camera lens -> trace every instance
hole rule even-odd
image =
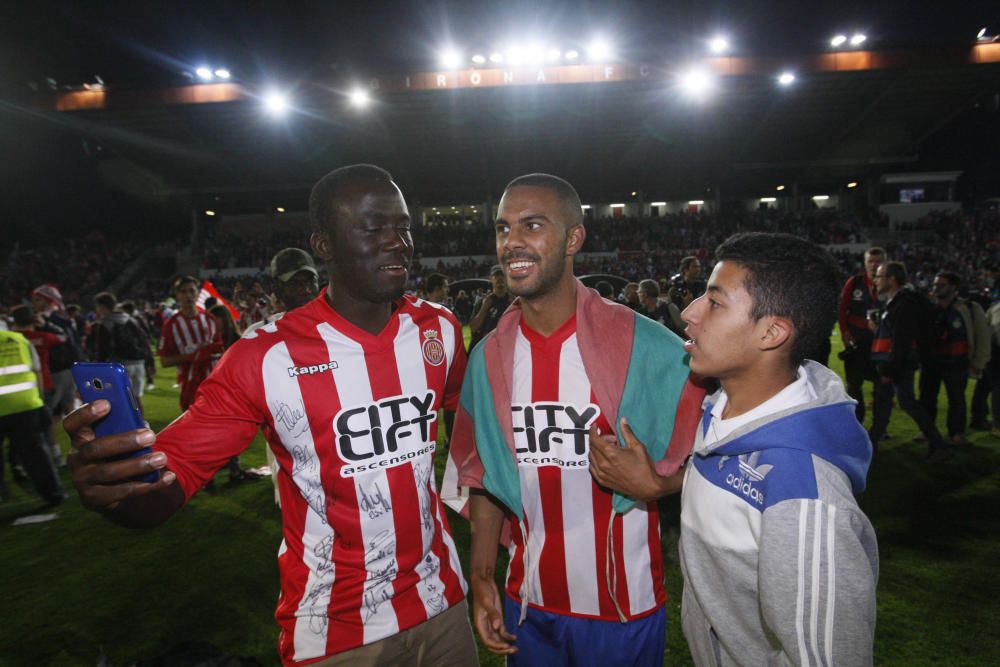
[[[94,378],[92,382],[93,385],[95,389],[99,391],[103,390],[103,384],[101,380],[96,378]]]

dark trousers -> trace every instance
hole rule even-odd
[[[39,427],[41,409],[32,410],[0,417],[0,445],[7,438],[10,442],[11,450],[24,468],[39,494],[49,503],[53,505],[61,503],[64,497],[63,489],[54,465],[47,450],[44,445]],[[0,486],[2,486],[2,457],[0,457]]]
[[[968,364],[964,361],[956,363],[944,363],[936,361],[924,362],[921,368],[919,385],[920,402],[932,421],[936,421],[938,396],[940,387],[943,382],[947,396],[948,406],[946,423],[949,437],[965,434],[967,413],[966,400],[966,389],[968,381]]]
[[[890,383],[876,382],[874,396],[873,420],[869,435],[872,444],[876,449],[887,428],[892,409],[892,398],[896,395],[900,407],[912,418],[926,438],[931,452],[947,446],[931,418],[916,398],[914,391],[914,378],[917,368],[916,361],[907,364],[903,371]]]
[[[863,385],[865,381],[873,381],[875,377],[874,366],[871,361],[868,347],[849,351],[843,355],[846,390],[849,396],[857,402],[855,413],[859,423],[863,423],[866,415],[866,407],[864,398]]]
[[[971,422],[985,422],[989,416],[995,426],[1000,426],[1000,392],[994,389],[1000,389],[1000,346],[993,345],[992,350],[993,355],[976,384],[971,403]],[[992,392],[992,400],[989,399]]]

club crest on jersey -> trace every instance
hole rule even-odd
[[[423,333],[424,339],[422,346],[422,353],[425,361],[433,366],[439,366],[445,361],[446,353],[443,343],[438,339],[438,332],[435,330],[425,330]]]
[[[359,474],[402,465],[434,451],[435,445],[431,438],[431,425],[436,418],[435,403],[436,394],[432,389],[421,395],[412,394],[396,396],[345,408],[338,412],[333,421],[336,450],[344,464],[340,471],[341,477],[352,477]]]
[[[589,428],[600,415],[600,408],[595,404],[577,405],[554,402],[536,402],[536,403],[512,405],[512,424],[518,464],[526,466],[556,466],[564,468],[585,468],[589,466],[589,443],[588,436]]]

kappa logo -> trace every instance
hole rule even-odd
[[[442,364],[446,357],[446,351],[443,344],[438,338],[438,332],[435,330],[426,330],[422,333],[425,339],[422,345],[422,353],[425,360],[433,366],[438,366]]]
[[[306,366],[288,367],[287,371],[290,377],[295,377],[303,375],[307,375],[324,372],[336,369],[340,367],[336,361],[331,360],[324,363]]]
[[[773,468],[771,464],[756,465],[762,452],[753,452],[753,453],[739,455],[739,476],[731,472],[726,478],[726,484],[758,505],[764,505],[764,492],[755,485],[763,481]]]

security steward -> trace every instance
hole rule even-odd
[[[21,462],[37,491],[50,507],[58,505],[64,500],[64,493],[53,462],[44,446],[39,426],[44,408],[41,394],[40,363],[33,346],[22,334],[11,331],[0,331],[0,445],[7,438],[16,457]],[[0,498],[6,498],[7,492],[0,476]]]

